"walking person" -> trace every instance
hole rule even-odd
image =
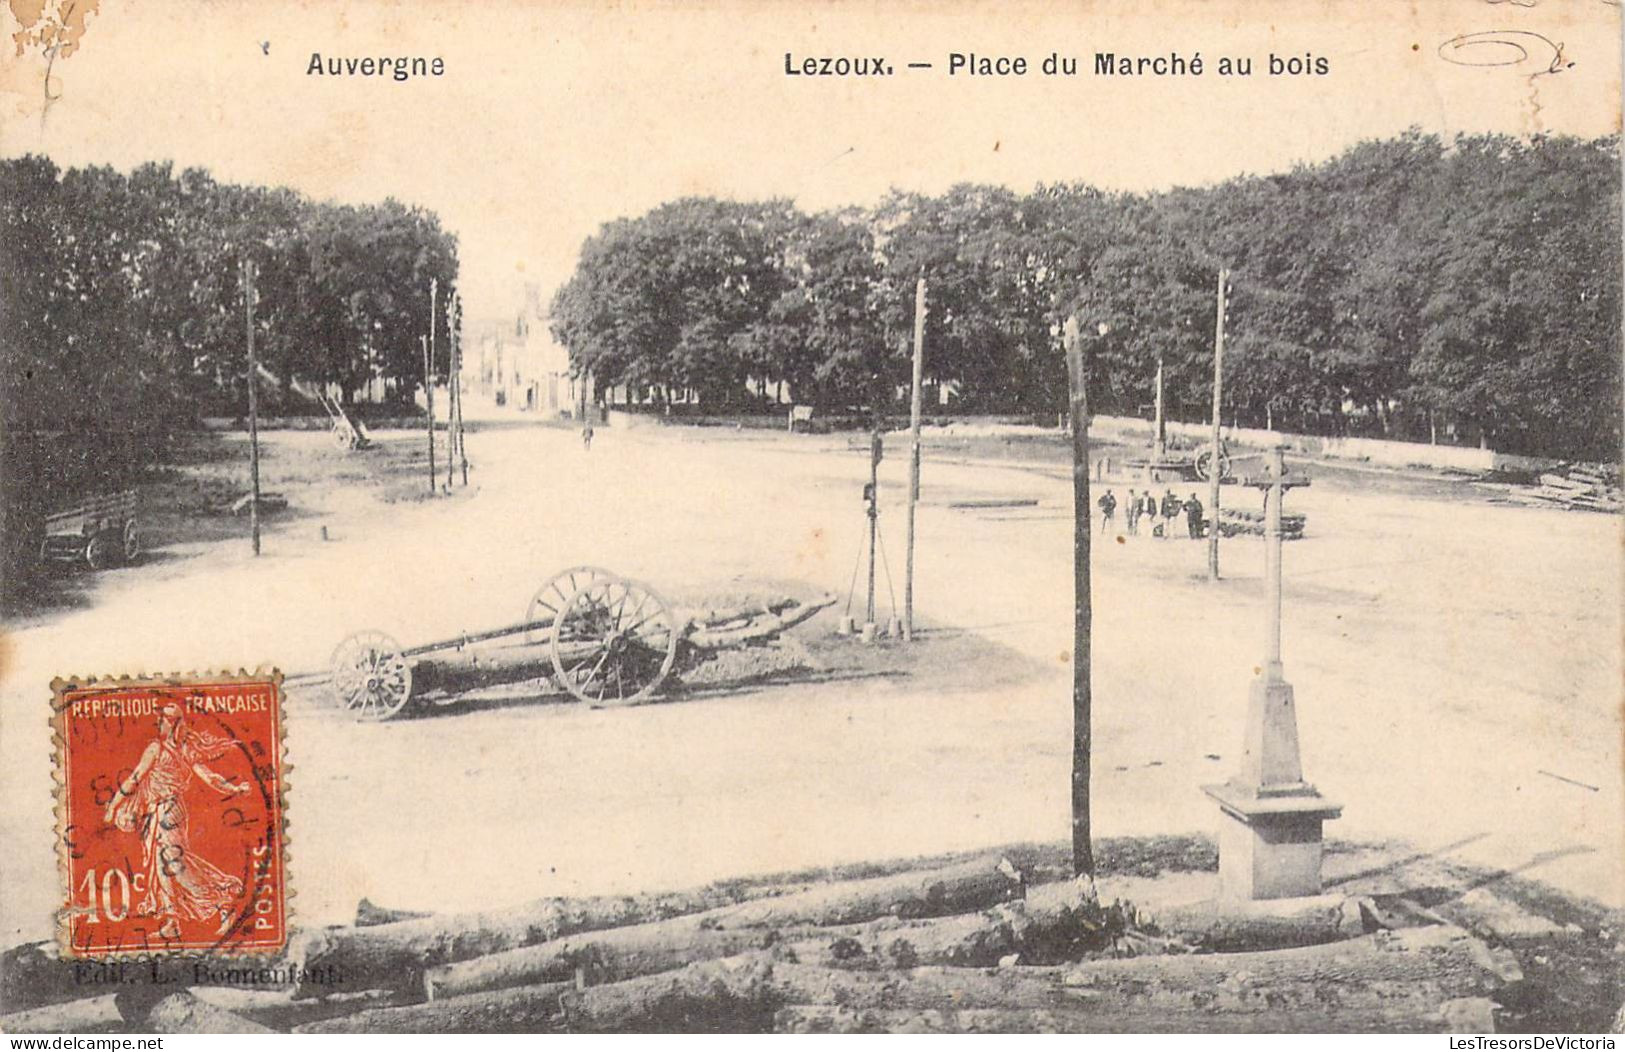
[[[1143,504],[1141,498],[1134,489],[1130,489],[1126,498],[1125,515],[1128,535],[1137,535],[1139,520],[1143,513]]]
[[[1117,506],[1117,499],[1111,490],[1107,490],[1099,499],[1097,503],[1102,513],[1101,528],[1103,532],[1108,531],[1114,520],[1115,511]]]
[[[1164,539],[1173,537],[1180,512],[1182,507],[1182,502],[1172,493],[1171,488],[1166,490],[1161,502],[1160,511],[1164,521]]]
[[[1203,535],[1203,517],[1204,507],[1194,491],[1183,506],[1186,517],[1189,538],[1193,540],[1199,540]]]
[[[1158,501],[1149,488],[1145,493],[1143,499],[1144,513],[1150,522],[1149,531],[1154,537],[1160,537],[1162,528],[1157,524],[1158,512]]]

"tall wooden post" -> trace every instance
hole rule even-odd
[[[1166,457],[1166,435],[1164,413],[1164,363],[1162,354],[1159,350],[1155,378],[1153,456],[1154,462],[1161,463]]]
[[[250,514],[252,550],[255,557],[261,554],[259,453],[257,438],[257,365],[254,346],[255,268],[252,260],[245,256],[242,263],[242,274],[244,289],[247,366],[247,381],[251,474]]]
[[[436,481],[434,432],[433,385],[432,381],[434,360],[436,348],[436,319],[438,296],[438,278],[431,278],[429,290],[430,305],[429,320],[429,331],[425,348],[425,385],[428,417],[429,457],[429,483],[431,495],[435,490]]]
[[[911,390],[911,453],[906,532],[906,557],[904,613],[902,631],[905,642],[913,639],[914,562],[916,534],[916,508],[919,497],[921,464],[921,430],[924,327],[926,316],[926,284],[923,272],[917,281]]]
[[[1094,876],[1094,867],[1091,838],[1090,797],[1091,729],[1091,648],[1092,620],[1090,559],[1091,541],[1088,423],[1085,361],[1076,315],[1069,317],[1062,330],[1069,380],[1073,462],[1074,518],[1073,761],[1071,787],[1072,855],[1074,876]]]
[[[1219,580],[1219,535],[1221,484],[1223,469],[1221,458],[1221,408],[1226,302],[1229,271],[1221,267],[1218,279],[1213,381],[1209,501],[1210,523],[1208,539],[1208,562],[1210,580]]]
[[[468,483],[468,459],[466,453],[466,431],[464,425],[463,396],[460,385],[463,367],[463,343],[461,329],[459,329],[456,345],[456,371],[458,387],[457,402],[457,441],[462,485],[466,487]]]
[[[424,375],[424,384],[426,396],[429,466],[428,481],[430,494],[434,495],[436,483],[434,425],[435,420],[430,352],[428,338],[420,335],[420,341],[423,351]]]
[[[455,287],[448,297],[447,311],[448,365],[448,435],[446,488],[449,493],[453,484],[458,441],[457,420],[460,396],[456,369],[457,335],[456,320],[457,294]]]
[[[878,465],[882,456],[882,439],[877,409],[872,426],[870,452],[870,477],[866,492],[869,542],[868,550],[866,625],[871,626],[876,623],[876,563],[878,532]]]

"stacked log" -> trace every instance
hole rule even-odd
[[[169,985],[146,996],[71,996],[38,978],[52,974],[36,961],[7,981],[33,998],[0,1020],[7,1032],[143,1029],[162,1032],[439,1033],[468,1032],[1196,1032],[1481,1031],[1494,1028],[1495,997],[1522,979],[1515,960],[1449,923],[1377,931],[1369,902],[1335,895],[1270,904],[1201,903],[1144,913],[1127,904],[1100,905],[1087,882],[1055,881],[1028,888],[1023,872],[998,855],[952,866],[810,885],[741,885],[665,895],[543,900],[517,910],[391,920],[393,911],[361,910],[357,925],[321,931],[307,948],[302,975],[325,978],[274,989]],[[37,947],[7,955],[13,963],[49,953]]]
[[[1262,536],[1265,532],[1265,517],[1262,511],[1221,506],[1219,527],[1221,536],[1249,535]],[[1303,539],[1307,518],[1305,514],[1284,512],[1281,517],[1282,540]]]
[[[423,978],[426,997],[462,995],[517,984],[566,979],[581,971],[602,983],[672,970],[690,962],[723,958],[787,942],[786,933],[823,928],[822,944],[846,939],[861,950],[854,931],[834,929],[887,919],[902,920],[942,916],[1001,904],[1022,893],[1020,873],[1002,859],[992,858],[947,868],[824,885],[781,897],[763,898],[662,921],[570,935],[429,969]],[[940,931],[914,932],[914,939],[930,954],[974,953],[970,948],[995,921],[974,920]]]
[[[331,928],[308,935],[294,953],[311,979],[301,984],[301,993],[314,995],[346,990],[421,988],[424,972],[431,967],[545,942],[585,932],[604,930],[702,912],[752,899],[794,892],[802,889],[762,886],[705,889],[650,895],[541,899],[515,908],[423,917],[376,925]]]
[[[1538,475],[1538,487],[1514,489],[1509,496],[1514,502],[1530,506],[1557,507],[1569,510],[1583,510],[1617,513],[1625,509],[1625,493],[1621,490],[1618,468],[1610,465],[1572,464]]]
[[[928,1015],[950,1030],[960,1026],[1029,1029],[1015,1019],[1042,1013],[1050,1028],[1071,1032],[1326,1031],[1348,1030],[1437,1031],[1449,1025],[1444,1006],[1496,990],[1508,980],[1488,966],[1483,944],[1459,929],[1440,928],[1362,937],[1335,944],[1255,953],[1104,960],[1059,967],[970,969],[940,967],[855,971],[773,960],[767,953],[729,958],[562,995],[563,1027],[584,1032],[659,1030],[714,1015],[735,1022],[768,1019],[779,1029],[899,1028]],[[960,1019],[965,1010],[982,1014]]]

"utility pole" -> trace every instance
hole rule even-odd
[[[1166,436],[1164,414],[1164,362],[1162,353],[1159,349],[1155,379],[1155,408],[1153,450],[1153,462],[1159,464],[1166,459]]]
[[[427,430],[429,461],[428,483],[431,496],[435,494],[436,482],[434,425],[434,406],[429,342],[427,336],[420,336],[420,343],[423,349],[424,379],[427,407]]]
[[[1063,325],[1063,341],[1068,372],[1073,453],[1074,538],[1073,745],[1071,791],[1072,850],[1073,876],[1093,878],[1095,869],[1091,838],[1090,793],[1091,750],[1091,648],[1092,620],[1090,559],[1091,541],[1088,423],[1085,364],[1077,317],[1072,314]]]
[[[462,310],[460,292],[454,292],[451,302],[451,311],[448,328],[453,344],[453,364],[452,368],[455,398],[455,439],[457,455],[461,468],[462,485],[468,485],[468,462],[466,454],[466,433],[464,427],[464,402],[461,386],[463,363],[464,333],[461,326]]]
[[[904,616],[902,630],[904,641],[911,641],[913,637],[914,559],[916,535],[916,508],[919,498],[921,463],[921,424],[922,402],[923,348],[927,290],[923,270],[917,282],[911,389],[911,456],[906,531],[906,555]]]
[[[429,458],[429,483],[431,495],[435,492],[435,483],[436,473],[435,466],[433,389],[432,380],[435,349],[436,318],[438,295],[438,279],[431,277],[429,289],[430,306],[429,319],[429,331],[425,348],[425,384],[428,418]]]
[[[457,337],[456,321],[457,293],[454,287],[448,298],[447,309],[448,363],[448,437],[446,490],[450,491],[454,481],[454,472],[457,453],[457,417],[460,410],[458,382],[456,371]]]
[[[1212,407],[1210,472],[1210,523],[1208,541],[1209,578],[1215,581],[1219,580],[1219,537],[1221,478],[1224,472],[1221,457],[1221,405],[1227,285],[1229,276],[1229,270],[1221,267],[1218,278]]]
[[[870,451],[870,478],[865,491],[867,508],[869,543],[868,547],[867,594],[865,636],[872,638],[876,623],[876,555],[878,532],[878,466],[882,456],[882,439],[877,408],[872,425]]]
[[[466,453],[466,431],[464,425],[463,396],[460,388],[463,365],[463,342],[462,333],[459,328],[456,345],[456,371],[458,385],[457,404],[457,440],[462,484],[465,488],[468,483],[468,459]]]
[[[257,557],[261,554],[259,455],[257,437],[257,366],[254,347],[255,268],[252,260],[245,255],[241,266],[244,290],[247,366],[247,382],[251,469],[250,520],[253,555]]]

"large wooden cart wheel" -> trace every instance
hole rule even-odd
[[[550,651],[558,683],[580,700],[595,708],[636,703],[652,695],[669,673],[675,659],[679,628],[668,604],[646,584],[605,576],[588,583],[568,599],[556,624]]]
[[[332,689],[335,699],[358,719],[373,720],[388,719],[402,710],[410,697],[412,678],[411,665],[394,639],[383,632],[368,630],[356,633],[342,641],[334,650],[331,661]]]
[[[140,538],[136,522],[132,520],[125,525],[123,533],[123,548],[122,552],[124,563],[135,563],[141,554]]]
[[[525,622],[525,643],[540,644],[551,640],[561,612],[572,596],[592,581],[616,576],[607,570],[594,565],[578,565],[559,571],[537,590],[527,608]]]
[[[88,568],[93,571],[103,570],[111,563],[114,550],[112,538],[108,531],[99,529],[86,540],[83,557]]]
[[[1213,452],[1210,448],[1202,451],[1195,458],[1195,470],[1201,480],[1210,481],[1213,477]],[[1219,472],[1218,477],[1222,480],[1230,475],[1231,469],[1230,458],[1227,451],[1221,448],[1219,455]]]

